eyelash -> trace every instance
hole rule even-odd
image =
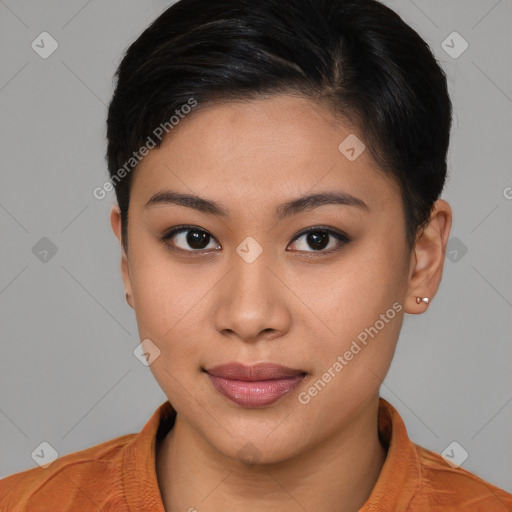
[[[343,233],[324,226],[314,226],[299,233],[292,239],[291,243],[312,232],[317,232],[326,233],[337,239],[339,243],[336,247],[327,250],[295,251],[296,252],[310,254],[322,254],[324,255],[333,253],[341,249],[344,245],[348,244],[351,240],[348,236]],[[185,225],[176,227],[162,235],[159,239],[168,249],[184,253],[203,255],[212,250],[187,250],[171,246],[166,242],[179,233],[190,231],[196,231],[208,234],[212,239],[216,241],[216,239],[204,229],[194,226],[187,226]]]

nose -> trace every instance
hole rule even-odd
[[[262,253],[257,259],[249,263],[236,253],[232,259],[232,267],[215,291],[213,316],[216,329],[224,336],[239,339],[246,342],[254,342],[262,339],[269,340],[280,337],[290,330],[291,316],[288,302],[293,294],[287,288],[278,268],[269,261]]]

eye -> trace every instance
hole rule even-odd
[[[313,227],[301,233],[294,238],[293,243],[298,245],[298,251],[309,252],[317,252],[330,253],[336,251],[343,245],[351,241],[350,239],[342,233],[328,228],[317,227]],[[312,251],[307,250],[307,246],[312,247]]]
[[[191,253],[205,251],[213,249],[220,249],[221,247],[213,236],[206,231],[200,228],[192,226],[178,226],[165,234],[159,239],[171,249]],[[310,228],[296,236],[291,243],[299,246],[295,250],[301,252],[313,252],[330,253],[336,251],[343,245],[350,242],[350,239],[344,234],[329,228],[319,226]],[[313,250],[307,250],[308,245]],[[171,244],[168,243],[172,240]]]
[[[168,245],[168,240],[173,240],[173,241],[170,247],[173,249],[189,252],[195,252],[204,251],[210,249],[221,248],[218,243],[210,247],[207,246],[216,239],[206,231],[200,228],[191,226],[182,226],[172,230],[161,237],[160,240]]]

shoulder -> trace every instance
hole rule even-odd
[[[451,466],[441,455],[414,444],[420,465],[420,478],[416,490],[410,503],[410,510],[429,510],[433,511],[464,510],[468,512],[495,512],[512,510],[512,494],[489,483],[474,474],[459,466]]]
[[[61,510],[82,510],[95,509],[110,502],[121,505],[122,499],[123,450],[137,434],[129,434],[105,442],[89,448],[62,456],[46,467],[35,467],[9,476],[0,480],[0,511],[19,512],[30,512],[36,508],[38,512]]]

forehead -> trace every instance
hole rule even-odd
[[[139,204],[166,186],[189,193],[231,201],[260,203],[285,200],[291,197],[319,190],[334,189],[358,196],[364,196],[377,207],[385,205],[400,195],[399,188],[393,180],[379,169],[370,154],[358,129],[347,121],[337,120],[327,108],[304,98],[288,96],[272,96],[261,99],[224,103],[196,109],[193,113],[183,119],[164,139],[160,147],[150,151],[139,165],[133,177],[131,196]]]

